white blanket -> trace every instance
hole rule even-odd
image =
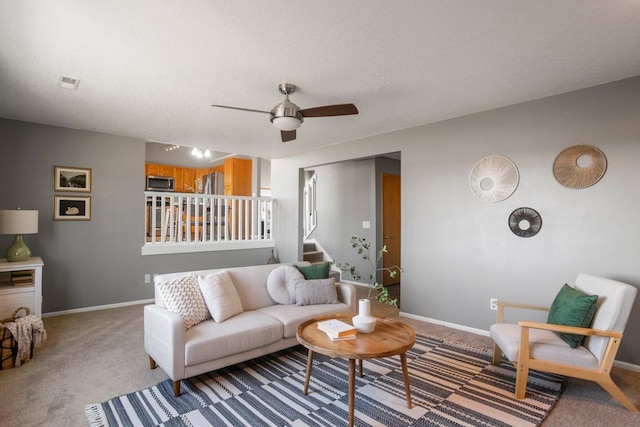
[[[31,358],[31,346],[33,342],[35,348],[39,347],[46,341],[47,335],[42,320],[38,317],[34,315],[27,315],[27,316],[16,318],[15,322],[7,322],[4,326],[9,329],[18,345],[18,350],[14,366],[17,367],[24,363],[28,362]]]

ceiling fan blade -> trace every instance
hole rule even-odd
[[[230,109],[244,111],[260,113],[264,113],[268,114],[270,113],[269,111],[265,111],[252,109],[236,107],[221,105],[211,105],[212,107],[216,107]]]
[[[331,105],[311,108],[299,110],[303,117],[323,117],[336,116],[351,115],[358,114],[358,110],[354,104],[339,104],[335,105]]]
[[[296,139],[296,130],[291,130],[293,131],[281,131],[281,134],[282,142],[288,142]]]

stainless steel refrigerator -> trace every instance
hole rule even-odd
[[[224,174],[220,173],[210,173],[203,176],[202,190],[203,194],[209,194],[224,195]]]

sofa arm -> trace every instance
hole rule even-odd
[[[157,305],[146,305],[144,308],[144,345],[146,353],[165,371],[174,382],[185,378],[185,333],[183,320],[181,316]]]
[[[339,301],[350,305],[352,314],[357,312],[356,290],[354,285],[340,282],[336,282],[338,297]]]

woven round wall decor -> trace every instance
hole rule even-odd
[[[581,189],[589,187],[595,184],[604,176],[607,166],[607,160],[602,151],[595,147],[587,145],[576,145],[568,148],[562,151],[556,158],[553,165],[553,173],[558,182],[564,186],[574,189]]]
[[[510,214],[508,222],[511,230],[515,235],[525,238],[535,236],[540,230],[542,226],[542,219],[539,213],[534,209],[526,207],[522,207],[515,210]]]
[[[477,162],[471,172],[469,179],[469,184],[474,195],[484,201],[491,202],[498,202],[504,200],[513,194],[519,183],[519,174],[518,170],[513,162],[507,158],[496,155],[492,155],[484,158]]]

